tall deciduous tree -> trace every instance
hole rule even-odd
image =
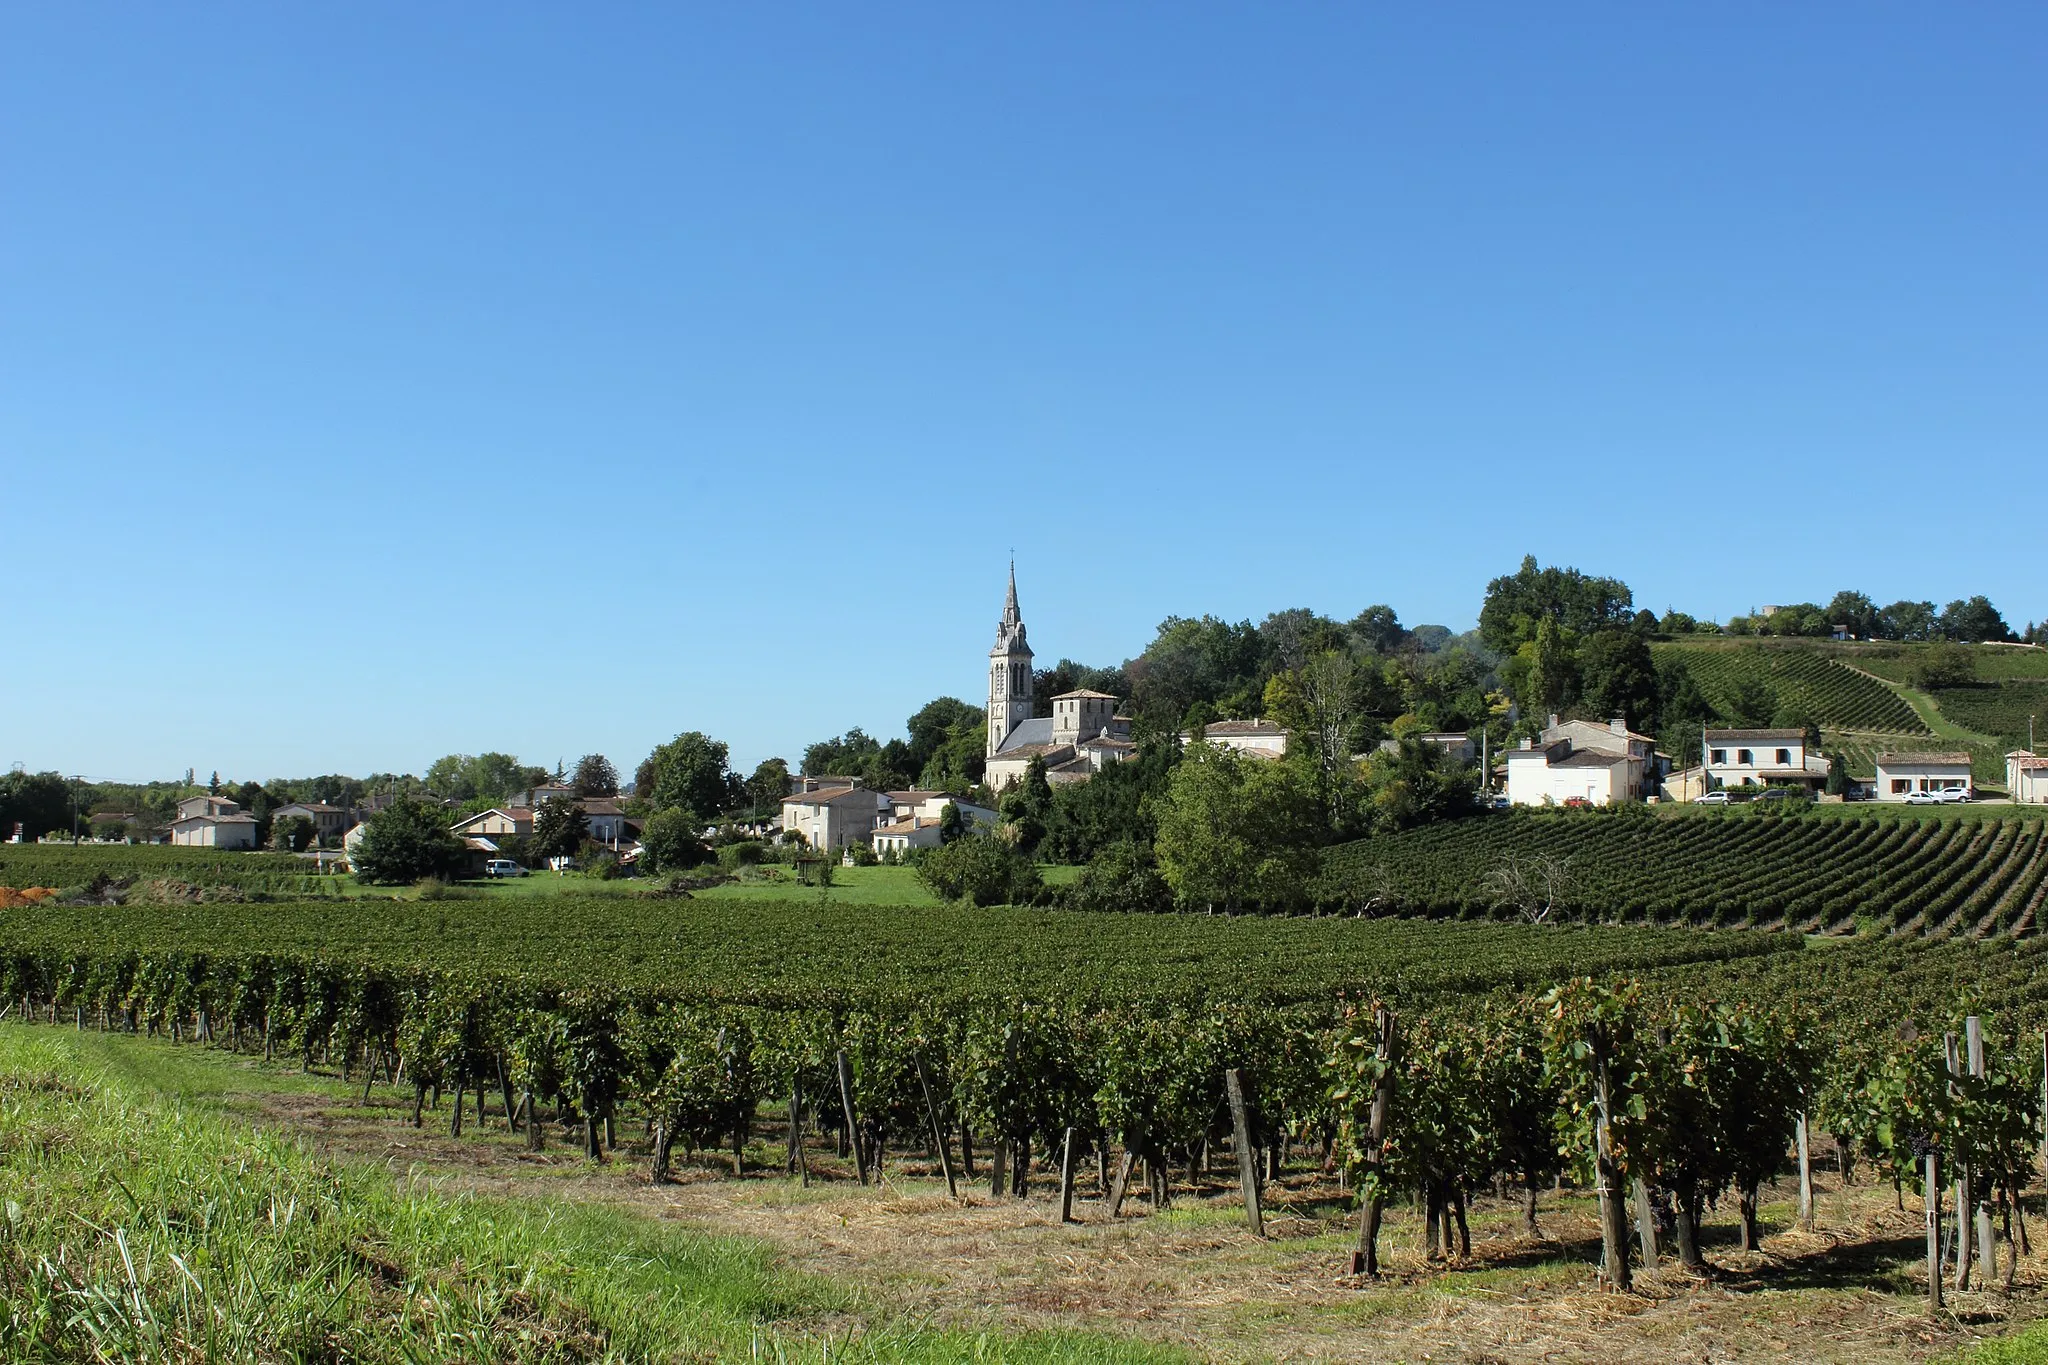
[[[729,770],[729,746],[700,732],[685,732],[655,749],[636,771],[636,794],[658,809],[679,806],[702,820],[711,819],[740,799],[740,782]]]
[[[1173,770],[1159,812],[1156,850],[1162,873],[1182,906],[1233,909],[1252,904],[1287,905],[1301,901],[1317,869],[1316,847],[1324,829],[1298,765],[1245,757],[1229,749],[1197,742]]]
[[[577,851],[588,836],[588,819],[576,801],[568,797],[553,797],[543,802],[535,816],[530,846],[534,855],[542,859],[570,856]]]
[[[441,809],[430,802],[403,798],[369,818],[350,859],[358,881],[374,884],[403,884],[426,878],[450,876],[459,869],[465,851],[462,842],[450,832]]]
[[[587,754],[581,758],[576,766],[571,782],[576,796],[607,798],[617,796],[619,789],[619,778],[616,768],[603,754]]]

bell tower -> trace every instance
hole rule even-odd
[[[1018,723],[1033,717],[1032,654],[1018,607],[1014,569],[1012,560],[1005,606],[994,647],[990,651],[989,691],[987,709],[987,755],[993,756]]]

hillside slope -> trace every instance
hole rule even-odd
[[[1604,812],[1519,812],[1470,818],[1332,848],[1325,857],[1325,900],[1332,904],[1371,911],[1464,917],[1537,915],[1547,901],[1552,918],[1728,925],[1781,925],[1817,933],[1869,929],[1917,937],[2031,935],[2038,932],[2048,896],[2048,823],[2041,818],[1901,819],[1870,814],[1847,818],[1771,816],[1747,810],[1660,817],[1640,807]]]

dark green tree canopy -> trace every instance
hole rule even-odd
[[[673,807],[684,809],[704,821],[744,801],[739,778],[729,770],[729,745],[696,731],[689,731],[656,748],[636,771],[636,795],[658,810]]]
[[[462,843],[448,828],[441,808],[429,802],[403,798],[370,818],[350,859],[357,879],[370,884],[405,884],[429,877],[448,877],[458,871],[466,852]]]
[[[1508,652],[1535,638],[1539,623],[1549,619],[1568,631],[1584,634],[1606,627],[1624,625],[1631,621],[1633,598],[1627,585],[1616,579],[1586,575],[1575,568],[1539,567],[1534,555],[1528,555],[1515,574],[1499,577],[1489,583],[1479,617],[1480,638],[1496,651]]]
[[[575,767],[571,783],[576,796],[607,798],[617,796],[620,784],[617,770],[607,757],[601,754],[588,754],[583,756]]]

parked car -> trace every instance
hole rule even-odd
[[[1795,799],[1796,794],[1786,788],[1770,788],[1759,795],[1758,800],[1768,802],[1785,801]]]
[[[1973,799],[1973,791],[1968,787],[1950,787],[1941,790],[1935,794],[1940,801],[1945,804],[1958,803],[1967,803]]]
[[[1693,800],[1693,804],[1716,805],[1726,805],[1731,803],[1733,799],[1728,791],[1722,790],[1707,792]]]
[[[1927,791],[1915,791],[1907,794],[1904,799],[1905,804],[1923,806],[1941,804],[1943,800],[1938,793]]]
[[[507,878],[525,876],[526,870],[515,861],[504,859],[487,860],[484,866],[485,876],[491,878]]]

